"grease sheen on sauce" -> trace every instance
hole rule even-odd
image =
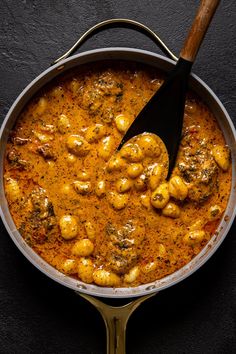
[[[132,121],[162,83],[163,75],[156,70],[136,64],[117,62],[105,62],[86,66],[56,79],[29,102],[17,121],[8,141],[5,158],[5,189],[10,211],[16,225],[26,242],[45,260],[60,271],[89,283],[94,282],[101,286],[135,286],[161,278],[178,270],[190,261],[206,244],[215,231],[227,204],[231,183],[230,153],[214,117],[205,104],[192,93],[188,94],[185,112],[182,139],[175,169],[169,182],[165,181],[168,168],[168,157],[163,143],[156,136],[144,134],[147,143],[141,144],[139,136],[129,142],[132,146],[115,155],[115,150]]]

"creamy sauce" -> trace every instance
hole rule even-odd
[[[214,117],[205,104],[190,92],[187,97],[182,138],[176,165],[170,180],[166,182],[168,167],[168,156],[164,145],[158,137],[152,134],[145,134],[134,138],[124,146],[117,155],[115,151],[128,127],[156,90],[161,86],[163,75],[154,69],[129,63],[106,62],[88,66],[56,79],[34,98],[29,103],[21,114],[10,136],[6,151],[5,164],[5,190],[11,214],[17,227],[28,244],[45,260],[60,271],[89,283],[93,282],[102,286],[135,286],[161,278],[178,270],[198,254],[214,233],[227,204],[231,183],[230,153]]]

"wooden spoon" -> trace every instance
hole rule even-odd
[[[123,144],[133,137],[144,132],[155,133],[162,139],[166,146],[169,156],[169,177],[174,167],[182,132],[183,121],[186,93],[190,71],[206,32],[220,0],[202,0],[189,33],[180,54],[179,59],[175,67],[170,73],[160,88],[152,97],[136,118],[128,130],[118,148],[119,151]]]

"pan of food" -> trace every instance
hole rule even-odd
[[[1,217],[10,236],[18,248],[31,263],[50,278],[75,291],[96,306],[104,318],[108,334],[107,348],[110,353],[124,353],[125,329],[129,316],[140,303],[149,297],[183,280],[203,265],[213,254],[225,238],[234,219],[236,199],[236,134],[231,119],[220,101],[210,88],[197,75],[191,74],[185,107],[182,137],[174,170],[168,180],[168,155],[164,144],[156,135],[147,133],[142,134],[123,146],[118,155],[114,153],[127,129],[145,104],[161,85],[166,75],[175,65],[176,58],[155,33],[145,26],[134,21],[122,19],[114,19],[100,23],[91,29],[63,56],[28,85],[14,102],[1,127],[0,188]],[[154,40],[170,58],[155,53],[131,48],[109,48],[93,50],[69,56],[85,39],[103,28],[116,25],[127,26],[140,30]],[[121,307],[110,306],[96,297],[112,299],[125,298],[129,303]]]

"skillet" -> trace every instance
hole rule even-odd
[[[169,276],[149,284],[142,285],[135,288],[101,288],[97,286],[89,284],[85,284],[62,274],[50,266],[39,257],[24,241],[16,228],[10,215],[4,193],[3,184],[3,152],[0,158],[0,180],[1,186],[0,190],[1,210],[1,215],[6,228],[9,234],[18,248],[30,261],[34,265],[40,270],[54,280],[65,286],[69,287],[94,304],[102,314],[106,321],[106,325],[110,330],[110,335],[108,343],[108,348],[110,353],[124,353],[125,326],[129,316],[136,307],[147,298],[166,288],[175,284],[187,277],[199,268],[209,259],[219,246],[227,234],[235,216],[236,192],[234,187],[236,179],[235,173],[236,147],[236,137],[235,130],[229,116],[220,101],[206,84],[192,73],[190,80],[190,88],[198,94],[207,104],[215,116],[223,132],[227,144],[230,146],[232,154],[232,187],[229,202],[223,218],[215,234],[211,239],[203,250],[193,260],[180,270]],[[4,152],[9,133],[21,111],[34,94],[43,86],[55,77],[71,68],[87,63],[95,62],[103,60],[121,60],[141,62],[168,72],[174,65],[175,56],[171,53],[167,47],[164,47],[165,52],[173,59],[171,60],[151,52],[128,48],[109,48],[90,51],[75,55],[66,59],[68,53],[57,61],[57,63],[45,71],[29,84],[16,100],[12,106],[5,119],[1,128],[0,136],[1,142],[1,151]],[[131,20],[119,19],[114,20],[105,21],[90,29],[90,32],[84,35],[78,45],[93,33],[109,25],[120,24],[137,28],[150,36],[162,46],[163,42],[159,42],[159,38],[149,29],[143,25]],[[104,304],[92,296],[111,298],[139,298],[122,307],[112,307]],[[119,333],[119,342],[116,337]]]

